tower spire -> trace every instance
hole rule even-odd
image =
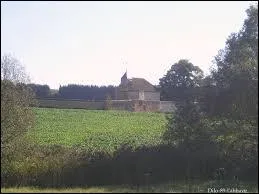
[[[126,66],[126,77],[127,75],[127,65],[128,65],[127,61],[125,62]]]

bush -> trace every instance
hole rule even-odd
[[[1,178],[5,177],[6,174],[12,170],[11,161],[17,156],[17,150],[19,146],[21,147],[24,143],[21,138],[28,129],[33,126],[34,120],[34,116],[33,112],[30,107],[30,105],[34,104],[33,95],[32,91],[23,83],[25,77],[24,72],[21,65],[17,61],[17,60],[9,56],[4,56],[1,62],[1,70],[4,72],[1,72]]]

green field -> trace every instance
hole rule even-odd
[[[113,152],[116,149],[123,144],[129,144],[135,148],[144,145],[146,146],[151,145],[156,145],[161,144],[162,139],[161,137],[166,129],[166,119],[165,114],[161,113],[137,112],[115,111],[90,110],[72,109],[37,108],[36,108],[34,110],[36,114],[36,126],[27,133],[27,137],[38,144],[43,145],[49,144],[50,145],[64,145],[69,147],[74,146],[81,146],[88,150],[95,151]]]
[[[123,185],[107,186],[99,186],[80,188],[48,188],[26,187],[0,188],[2,193],[73,193],[131,193],[183,193],[181,192],[188,193],[208,193],[210,188],[214,188],[221,192],[229,190],[229,193],[236,193],[232,191],[235,190],[237,191],[235,192],[258,193],[258,187],[256,183],[242,182],[237,186],[229,184],[220,186],[214,181],[198,181],[194,182],[190,185],[184,182],[174,181],[167,182],[169,183],[151,185],[138,187],[134,186]]]
[[[1,192],[74,192],[81,193],[104,192],[128,192],[132,193],[141,192],[207,192],[209,187],[214,187],[209,180],[205,181],[201,181],[193,179],[190,183],[182,182],[182,174],[185,173],[185,158],[180,153],[181,150],[174,150],[163,145],[162,137],[166,129],[167,120],[165,113],[136,112],[69,109],[41,108],[34,108],[36,119],[36,125],[27,132],[26,137],[29,141],[16,153],[23,153],[18,155],[10,162],[10,174],[15,176],[8,179],[12,181],[14,177],[14,184],[7,184],[8,187],[1,188]],[[238,185],[238,188],[257,193],[257,184],[243,183]],[[133,149],[124,151],[119,149],[123,144],[129,144]],[[145,173],[151,171],[150,180],[150,184]],[[223,186],[227,188],[233,188],[227,181]],[[203,164],[201,164],[194,168],[200,169]],[[62,145],[62,148],[54,146],[48,145]],[[142,148],[132,152],[135,148]],[[196,172],[197,178],[200,174]],[[148,149],[142,147],[149,146]]]

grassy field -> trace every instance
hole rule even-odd
[[[36,127],[28,132],[27,137],[41,145],[52,144],[71,146],[80,146],[93,151],[100,151],[112,152],[117,149],[120,145],[128,143],[134,148],[143,145],[157,145],[161,143],[161,137],[165,130],[166,121],[165,114],[161,113],[134,112],[118,111],[104,111],[100,110],[96,111],[92,110],[68,109],[39,108],[35,108],[36,116]]]
[[[246,193],[258,193],[258,185],[255,183],[245,183],[243,182],[238,185],[239,186],[228,184],[224,186],[219,186],[213,181],[208,181],[206,182],[195,182],[190,185],[183,182],[170,182],[163,184],[144,186],[139,187],[133,186],[122,185],[116,186],[102,186],[96,187],[74,188],[63,188],[59,189],[51,188],[24,187],[1,188],[1,193],[175,193],[175,192],[179,193],[183,192],[184,193],[190,193],[188,192],[197,193],[207,193],[213,189],[218,190],[218,193],[226,193],[227,191],[230,193],[235,193],[239,192]]]
[[[154,175],[155,183],[163,183],[172,180],[171,173],[173,172],[175,176],[179,170],[181,175],[184,171],[180,164],[184,163],[184,160],[177,163],[177,161],[172,153],[177,154],[177,152],[168,152],[168,149],[161,149],[162,139],[161,137],[165,131],[167,122],[165,113],[158,113],[92,110],[68,109],[40,108],[34,108],[36,115],[36,126],[28,131],[26,137],[31,141],[42,146],[37,146],[28,143],[37,149],[30,153],[24,158],[17,159],[17,161],[12,161],[12,172],[17,178],[15,185],[30,186],[28,187],[21,187],[1,188],[1,193],[9,192],[13,193],[18,192],[40,192],[47,193],[54,192],[97,193],[108,192],[128,192],[132,193],[143,192],[208,192],[208,188],[214,187],[208,182],[200,182],[188,184],[180,182],[178,183],[172,182],[167,184],[147,185],[143,173],[151,169]],[[137,151],[133,153],[123,152],[110,158],[105,155],[101,159],[95,158],[93,152],[103,152],[112,153],[118,149],[122,144],[129,144],[134,148],[138,148],[142,146],[150,146],[151,152],[141,151]],[[247,189],[247,192],[258,193],[257,185],[246,184],[239,186],[239,189]],[[91,160],[81,158],[81,154],[75,155],[72,147],[81,148],[79,153],[83,154],[90,152]],[[41,181],[35,185],[43,187],[34,187],[29,184],[20,184],[27,177],[26,181],[30,181],[35,177]],[[53,154],[46,145],[63,145],[62,149],[56,153],[55,148]],[[123,184],[130,184],[132,180],[142,183],[140,187],[123,185]],[[61,188],[68,183],[74,185],[69,188]],[[230,184],[226,184],[225,188],[236,188]],[[168,178],[161,180],[159,179],[167,174]],[[158,150],[153,149],[156,145],[160,145]],[[131,171],[132,167],[136,168],[137,172]],[[114,174],[113,180],[110,176],[105,176],[110,174]],[[110,186],[113,183],[122,185]],[[175,168],[174,162],[179,165]]]

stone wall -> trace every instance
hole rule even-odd
[[[111,103],[111,110],[124,110],[133,111],[132,109],[132,105],[130,100],[112,100]]]
[[[153,101],[137,100],[133,100],[132,103],[133,111],[138,112],[159,112],[160,108],[160,102],[158,101]]]
[[[111,100],[109,104],[110,104],[110,109],[113,110],[121,110],[139,112],[172,112],[176,110],[175,103],[174,103],[170,101],[162,101],[130,100]],[[72,100],[64,100],[58,99],[60,100],[48,99],[38,99],[39,105],[39,107],[58,108],[75,108],[91,110],[101,110],[105,109],[105,101],[94,101]]]
[[[38,99],[39,107],[56,108],[77,108],[81,109],[98,110],[103,110],[104,108],[104,101],[92,101],[74,100],[64,100],[58,99],[60,100],[48,99]]]

